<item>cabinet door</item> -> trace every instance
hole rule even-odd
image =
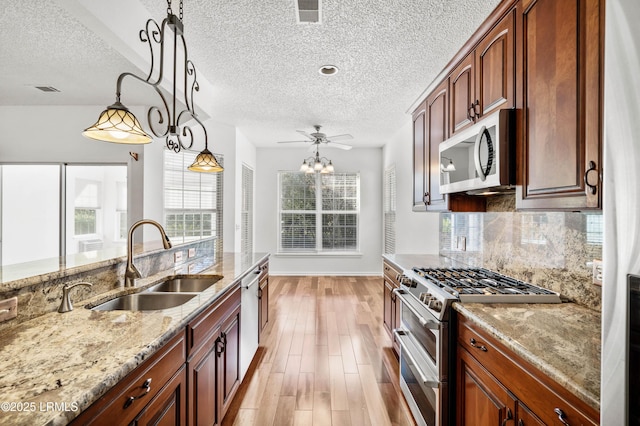
[[[450,111],[450,131],[451,135],[473,123],[475,120],[475,113],[479,112],[474,104],[476,99],[475,92],[474,52],[471,52],[452,72],[449,77]]]
[[[259,342],[261,342],[262,333],[268,322],[269,310],[269,279],[267,274],[260,282],[259,285],[259,302],[258,306],[259,310],[258,312],[259,326]]]
[[[151,425],[158,426],[177,426],[186,424],[186,374],[185,369],[183,366],[176,374],[141,412],[132,424],[143,426],[147,426]]]
[[[217,389],[217,383],[216,370],[218,363],[218,354],[221,350],[221,344],[219,336],[220,330],[219,327],[215,332],[214,337],[198,350],[191,359],[188,364],[189,398],[189,425],[195,426],[208,425],[214,425],[219,423],[219,419],[216,415]]]
[[[601,48],[600,13],[601,5],[599,0],[528,0],[523,2],[522,23],[523,72],[524,118],[523,152],[518,156],[523,163],[522,185],[518,185],[517,208],[583,209],[600,207],[602,186],[600,181],[601,159],[600,149],[601,133]]]
[[[456,407],[457,412],[456,417],[458,426],[466,425],[471,426],[494,426],[504,424],[508,421],[514,420],[516,402],[514,397],[461,346],[458,346],[457,373],[457,379],[458,385]]]
[[[383,325],[393,340],[392,330],[393,332],[393,322],[394,320],[392,304],[394,304],[392,290],[393,292],[394,286],[385,279],[383,279]]]
[[[414,176],[413,189],[413,211],[425,211],[427,204],[427,187],[426,183],[427,175],[427,162],[428,154],[426,150],[426,135],[425,131],[426,117],[426,103],[423,102],[416,110],[413,114],[413,172]]]
[[[516,426],[545,426],[545,423],[541,420],[527,407],[518,400],[517,412],[516,416],[517,420]]]
[[[514,88],[515,84],[515,74],[514,61],[515,57],[514,42],[515,9],[499,21],[496,25],[481,41],[476,49],[476,98],[472,101],[477,103],[476,111],[482,116],[490,113],[498,109],[513,108],[515,104]]]
[[[428,159],[426,187],[427,210],[439,211],[448,209],[447,200],[448,198],[439,191],[440,168],[439,153],[439,144],[445,140],[448,136],[447,128],[448,124],[448,81],[445,80],[426,98],[426,127],[427,159]]]
[[[218,399],[219,415],[219,420],[223,419],[226,412],[240,384],[240,306],[224,321],[221,327],[220,336],[222,343],[222,350],[218,359],[219,389]]]

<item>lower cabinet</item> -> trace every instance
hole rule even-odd
[[[185,335],[184,331],[172,339],[162,348],[130,373],[110,390],[76,418],[71,424],[76,425],[104,425],[123,424],[145,425],[150,424],[185,424],[186,412],[186,378],[184,366],[185,358]]]
[[[202,313],[187,326],[187,335],[191,336],[189,340],[189,353],[187,361],[187,380],[189,388],[188,413],[188,425],[216,425],[220,424],[240,384],[240,288],[238,287],[220,301],[216,303]]]
[[[598,412],[510,350],[495,339],[462,316],[458,315],[458,332],[456,370],[456,425],[486,426],[507,425],[527,426],[536,425],[599,425],[599,417]]]
[[[258,341],[262,342],[262,334],[268,322],[269,308],[269,276],[268,261],[261,265],[260,266],[261,274],[259,280],[259,289],[258,294],[259,294],[258,317],[259,322],[258,335],[259,336]]]
[[[393,265],[385,260],[383,266],[383,324],[391,339],[392,339],[393,347],[396,353],[399,354],[400,350],[399,343],[392,331],[400,326],[400,301],[399,303],[396,296],[392,291],[399,286],[398,275],[401,273]]]

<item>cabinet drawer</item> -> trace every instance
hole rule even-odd
[[[385,278],[389,281],[393,283],[397,288],[400,284],[398,277],[401,273],[401,271],[393,265],[386,261],[384,261],[383,264],[383,270]]]
[[[236,307],[240,305],[240,286],[238,285],[222,296],[222,299],[216,301],[208,308],[187,325],[187,357],[189,357],[201,346],[208,341],[216,329],[216,326],[233,311]]]
[[[112,424],[115,419],[122,424],[128,424],[140,413],[149,402],[153,400],[165,385],[175,374],[185,362],[185,346],[184,331],[177,336],[173,338],[161,349],[153,355],[143,364],[136,368],[77,418],[75,419],[74,424],[90,425]]]
[[[458,331],[458,344],[465,349],[474,357],[501,383],[522,402],[546,424],[562,424],[559,419],[559,413],[555,410],[560,410],[568,424],[575,425],[596,425],[600,422],[598,412],[554,381],[528,362],[518,356],[486,332],[467,321],[459,314]]]
[[[260,274],[260,275],[259,279],[262,280],[269,274],[269,262],[267,261],[265,262],[259,266]]]

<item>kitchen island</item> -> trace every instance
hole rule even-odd
[[[187,324],[238,284],[240,279],[270,256],[265,253],[242,254],[223,254],[221,260],[201,273],[201,275],[223,275],[222,279],[181,306],[157,311],[93,311],[83,306],[93,306],[122,293],[130,293],[131,289],[117,289],[83,301],[75,301],[76,309],[63,314],[55,312],[46,314],[4,330],[0,334],[0,390],[1,400],[0,423],[4,425],[63,425],[68,423],[178,334],[183,333]],[[162,281],[173,274],[172,270],[138,280],[136,291]]]

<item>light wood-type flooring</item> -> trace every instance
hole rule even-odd
[[[382,325],[383,284],[381,277],[288,277],[270,276],[270,305],[269,318],[258,352],[224,420],[223,425],[315,425],[414,425],[413,420],[399,387],[397,360],[391,346],[391,342]]]

